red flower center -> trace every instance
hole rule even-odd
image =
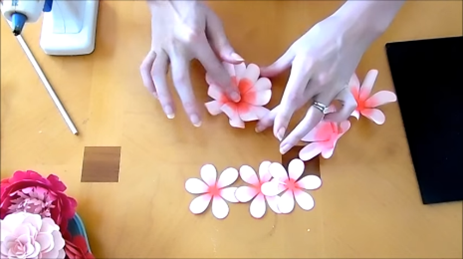
[[[208,187],[208,192],[211,196],[216,197],[220,197],[221,195],[221,189],[217,187],[217,185],[215,184],[213,185]]]
[[[285,184],[288,189],[294,192],[295,191],[300,189],[300,187],[296,180],[292,179],[289,179],[285,181]]]

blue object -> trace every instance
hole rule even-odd
[[[13,32],[14,35],[17,36],[21,34],[27,20],[27,18],[24,14],[20,13],[13,13],[11,19],[12,20]]]
[[[86,242],[87,247],[89,252],[91,253],[90,247],[87,234],[82,220],[78,214],[76,213],[72,219],[68,222],[68,227],[67,227],[71,235],[74,236],[80,235],[84,237]]]
[[[43,7],[43,12],[50,12],[52,9],[53,4],[53,0],[45,0],[44,9]]]

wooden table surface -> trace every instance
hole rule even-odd
[[[139,66],[150,46],[150,17],[144,1],[101,1],[100,6],[96,51],[92,55],[83,57],[51,57],[44,54],[38,45],[41,23],[29,25],[23,34],[80,132],[79,136],[72,135],[62,120],[38,77],[2,18],[1,27],[1,177],[8,177],[16,170],[34,169],[44,174],[57,173],[69,187],[68,193],[79,200],[78,211],[86,222],[93,251],[98,258],[210,257],[283,258],[295,257],[336,258],[344,257],[423,258],[462,258],[462,202],[427,206],[422,205],[397,103],[382,108],[388,118],[384,126],[376,126],[364,120],[358,122],[340,141],[333,157],[319,162],[324,186],[313,193],[317,206],[307,213],[298,208],[290,215],[276,216],[270,212],[261,220],[253,219],[248,212],[248,205],[231,205],[230,215],[224,220],[216,220],[210,212],[196,217],[187,210],[192,197],[184,190],[184,181],[190,177],[198,177],[200,167],[206,163],[214,163],[220,171],[229,166],[238,167],[246,163],[256,168],[262,160],[281,161],[277,142],[270,130],[258,135],[251,124],[245,130],[231,129],[225,117],[209,117],[203,108],[204,121],[200,128],[193,127],[183,112],[179,112],[174,120],[168,120],[157,103],[143,86],[139,73]],[[290,44],[315,23],[335,10],[342,3],[333,1],[216,1],[210,4],[222,19],[231,42],[239,53],[249,62],[267,64],[274,61]],[[385,42],[462,35],[462,1],[408,1],[390,28],[366,53],[358,69],[360,79],[372,68],[380,70],[375,90],[385,89],[393,90],[384,48]],[[120,176],[117,183],[81,183],[83,156],[85,146],[121,146]],[[192,76],[198,100],[205,102],[207,98],[203,69],[194,62]],[[271,106],[277,103],[287,78],[286,74],[273,80],[275,91]]]

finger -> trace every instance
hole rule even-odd
[[[157,98],[156,88],[155,87],[152,76],[151,75],[151,70],[153,66],[153,64],[156,58],[156,52],[154,51],[150,51],[143,61],[140,67],[140,71],[142,79],[144,86],[148,89],[151,94]]]
[[[347,120],[352,113],[354,112],[357,107],[357,104],[355,99],[351,92],[348,88],[344,88],[336,97],[335,99],[339,100],[341,103],[341,107],[336,112],[330,113],[325,116],[325,120],[327,120],[335,122],[341,122]]]
[[[153,81],[159,101],[166,115],[169,119],[173,119],[175,116],[175,109],[173,100],[167,84],[166,77],[168,66],[169,59],[167,55],[164,51],[158,51],[157,56],[151,69],[151,77]]]
[[[234,64],[238,64],[244,61],[242,57],[236,53],[229,42],[228,38],[227,38],[221,21],[217,15],[213,12],[209,10],[206,14],[206,34],[209,41],[213,49],[220,57],[224,61]]]
[[[267,77],[273,77],[281,73],[290,67],[295,57],[295,54],[291,47],[287,49],[287,51],[272,64],[266,67],[261,67],[261,75]]]
[[[312,71],[311,64],[313,63],[307,61],[305,58],[296,58],[294,61],[290,76],[280,104],[280,109],[277,113],[275,118],[274,129],[274,133],[275,137],[281,141],[285,134],[291,118],[298,107],[304,105],[312,96],[306,96],[303,94],[308,84]]]
[[[260,119],[257,123],[255,130],[258,133],[263,131],[269,127],[271,127],[273,124],[276,116],[280,108],[279,104],[278,106],[277,106],[273,109],[264,117]]]
[[[289,135],[284,139],[280,145],[280,153],[284,154],[296,145],[297,145],[300,140],[304,137],[324,118],[324,112],[320,111],[319,109],[312,105],[308,110],[305,116],[301,121]],[[318,96],[314,100],[326,106],[332,101],[333,97],[326,95],[325,96]]]
[[[181,100],[185,111],[189,118],[191,122],[195,127],[199,127],[201,124],[201,119],[197,107],[196,101],[192,87],[189,70],[189,62],[181,54],[175,53],[171,57],[171,65],[172,77],[174,85]]]
[[[195,45],[193,49],[196,57],[201,63],[204,67],[212,80],[214,82],[223,89],[229,98],[236,102],[240,100],[240,95],[237,88],[233,83],[231,77],[223,65],[218,59],[211,48],[205,36],[204,39],[199,42]]]

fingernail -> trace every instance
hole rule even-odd
[[[282,155],[289,151],[290,147],[290,145],[288,144],[283,145],[280,149],[280,152]]]
[[[201,125],[201,121],[197,115],[195,114],[194,114],[190,116],[190,119],[192,123],[195,127],[200,127]]]
[[[231,97],[233,101],[237,102],[240,101],[241,97],[239,93],[235,92],[233,92],[230,97]]]
[[[232,53],[234,54],[231,54],[231,56],[234,60],[239,61],[244,61],[244,60],[241,56],[236,53]]]
[[[256,132],[259,133],[263,131],[265,129],[263,125],[257,125],[255,129]]]
[[[285,127],[284,129],[283,127],[279,129],[277,133],[277,137],[279,140],[280,141],[282,140],[285,134]]]
[[[168,119],[172,119],[176,116],[175,115],[171,106],[166,106],[165,105],[164,110],[168,118]]]

